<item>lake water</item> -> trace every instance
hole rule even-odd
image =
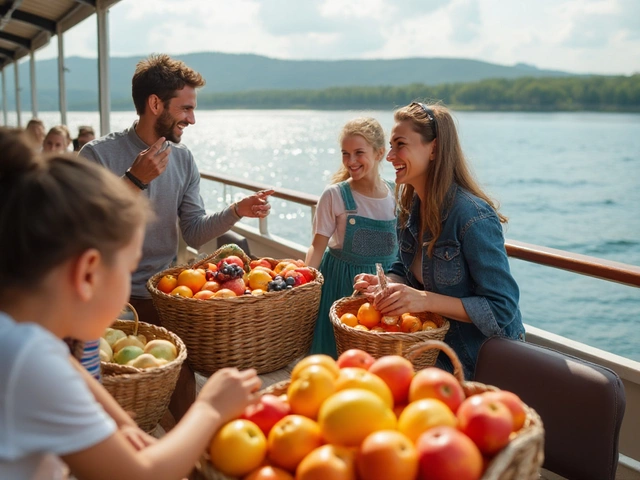
[[[502,212],[509,217],[506,238],[640,266],[640,115],[595,113],[511,113],[455,112],[462,144],[480,181],[492,197],[500,202]],[[392,125],[392,111],[222,110],[196,112],[198,123],[185,131],[183,142],[190,147],[201,170],[223,173],[280,187],[319,195],[340,163],[338,137],[341,126],[349,119],[363,114],[376,117],[388,133]],[[640,289],[576,275],[511,259],[512,270],[521,290],[521,309],[526,323],[640,362]],[[270,231],[307,246],[312,238],[310,209],[274,199],[269,225]],[[202,193],[208,208],[217,209],[231,201],[217,184],[203,182]],[[81,124],[100,125],[96,112],[70,112],[67,118],[73,134]],[[112,130],[127,128],[136,117],[132,112],[113,112]],[[59,121],[59,113],[40,114],[48,128]],[[395,178],[391,166],[385,161],[383,175],[389,179]]]

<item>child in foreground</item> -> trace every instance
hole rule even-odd
[[[313,225],[313,240],[306,257],[307,264],[320,270],[324,277],[320,306],[310,353],[322,353],[337,357],[336,343],[329,315],[330,308],[337,299],[349,296],[353,293],[353,282],[355,275],[362,273],[375,273],[375,263],[381,263],[386,269],[395,261],[397,250],[395,199],[393,188],[380,176],[380,167],[385,151],[385,141],[384,132],[378,121],[373,118],[357,118],[346,123],[342,130],[340,139],[342,155],[342,165],[319,199]]]
[[[131,272],[137,267],[149,208],[144,198],[133,193],[113,173],[72,154],[41,156],[24,143],[18,132],[0,128],[0,150],[3,156],[0,166],[0,254],[0,479],[62,478],[67,466],[78,479],[179,479],[187,476],[219,426],[240,415],[261,383],[254,370],[223,369],[214,374],[203,387],[196,401],[175,428],[157,442],[151,442],[126,419],[126,415],[104,388],[71,358],[63,337],[71,336],[82,341],[98,338],[118,314],[129,297]]]

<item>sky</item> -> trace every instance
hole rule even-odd
[[[206,51],[230,53],[249,53],[282,59],[311,59],[318,60],[426,57],[467,58],[505,65],[525,63],[544,69],[562,70],[574,73],[625,74],[640,73],[640,0],[179,0],[123,0],[109,10],[111,56],[133,56],[163,53],[174,55]],[[94,15],[64,35],[65,56],[97,57],[96,20]],[[55,40],[36,55],[37,60],[57,56],[57,44]]]

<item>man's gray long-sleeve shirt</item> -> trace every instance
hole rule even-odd
[[[149,188],[141,193],[149,198],[157,218],[147,226],[143,247],[141,260],[137,269],[132,276],[132,297],[150,298],[145,284],[151,276],[169,267],[176,255],[179,237],[178,225],[187,244],[195,248],[228,231],[239,219],[231,206],[220,212],[208,214],[205,210],[203,201],[199,191],[200,175],[191,153],[184,145],[171,143],[171,152],[166,170],[149,184]],[[112,133],[87,144],[82,148],[80,155],[106,167],[118,176],[122,176],[141,152],[149,147],[136,135],[135,122],[131,127],[121,132]]]

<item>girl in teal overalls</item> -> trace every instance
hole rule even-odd
[[[332,325],[329,319],[329,311],[335,300],[352,295],[354,278],[358,273],[375,273],[375,263],[381,263],[386,270],[396,260],[397,248],[395,199],[392,185],[383,180],[380,175],[380,167],[385,151],[384,132],[378,121],[372,118],[359,118],[350,121],[344,126],[340,138],[342,154],[342,166],[332,179],[332,184],[325,189],[318,202],[314,222],[314,236],[305,261],[308,265],[319,269],[324,277],[320,306],[310,353],[322,353],[337,357],[336,344]]]

